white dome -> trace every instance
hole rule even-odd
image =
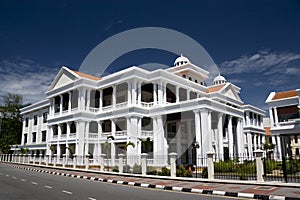
[[[181,56],[176,59],[174,63],[174,66],[177,66],[185,64],[190,63],[190,62],[188,58],[183,56],[182,54]]]
[[[213,81],[215,86],[216,85],[227,83],[226,82],[226,81],[225,77],[224,77],[220,75],[219,75],[215,77]]]

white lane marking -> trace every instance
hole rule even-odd
[[[46,185],[44,187],[49,189],[53,189],[52,188],[51,186]]]
[[[72,192],[63,190],[62,192],[70,195],[72,194]]]
[[[88,197],[90,198],[87,199],[92,200],[97,200],[94,198]]]
[[[37,183],[35,182],[30,182],[34,185],[37,185]]]
[[[11,178],[16,179],[16,177],[14,176]]]
[[[5,175],[7,177],[10,175]]]
[[[25,179],[21,179],[21,181],[25,182],[26,180]]]

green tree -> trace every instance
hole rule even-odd
[[[263,145],[263,149],[265,150],[267,158],[270,160],[271,158],[271,154],[272,154],[275,147],[275,144],[267,142],[264,144]]]
[[[11,146],[15,144],[20,144],[21,142],[22,128],[22,118],[20,114],[20,109],[23,107],[22,102],[22,96],[16,94],[8,93],[2,97],[4,105],[0,105],[0,112],[1,116],[0,127],[0,151],[4,153],[9,153]]]

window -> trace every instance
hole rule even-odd
[[[186,78],[186,75],[184,74],[181,76],[184,78]]]
[[[27,142],[27,133],[25,133],[24,136],[24,144],[28,143]]]
[[[298,143],[298,139],[297,135],[294,135],[294,140],[296,145]]]
[[[46,140],[46,131],[42,131],[42,142],[45,142]]]
[[[193,78],[189,77],[189,80],[192,81],[192,79]]]
[[[198,83],[198,80],[195,80],[195,83]]]
[[[298,157],[300,155],[299,148],[296,148],[296,152],[295,152]]]
[[[34,115],[34,125],[37,125],[38,118],[37,115]]]
[[[36,141],[36,132],[33,132],[32,135],[32,143],[35,143]]]
[[[46,123],[47,121],[48,114],[49,113],[45,112],[43,114],[43,123]]]
[[[28,118],[25,118],[25,127],[28,127],[29,122],[28,124],[29,120]]]

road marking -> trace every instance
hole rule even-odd
[[[7,177],[10,175],[5,175]]]
[[[21,179],[21,181],[25,182],[26,180],[25,179]]]
[[[92,200],[97,200],[94,198],[88,197],[90,198],[87,199]]]
[[[62,192],[70,195],[72,194],[72,192],[63,190]]]
[[[37,185],[37,183],[35,182],[30,182],[34,185]]]
[[[53,189],[52,188],[51,186],[46,185],[44,187],[49,189]]]
[[[16,179],[16,177],[14,176],[11,178]]]

